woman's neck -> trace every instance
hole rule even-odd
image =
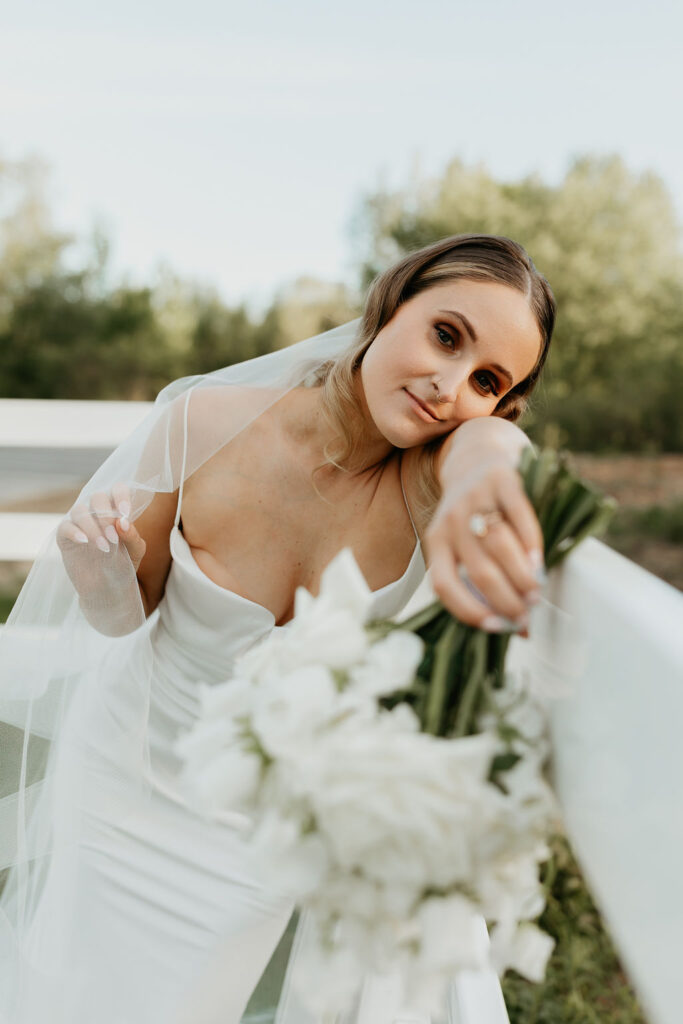
[[[296,444],[304,461],[311,463],[311,469],[325,461],[325,447],[340,436],[324,412],[321,386],[295,388],[287,397],[282,424],[284,431]],[[343,470],[346,475],[359,475],[375,470],[386,461],[396,450],[379,431],[370,416],[361,387],[357,382],[358,410],[353,409],[352,414],[361,428],[361,444]],[[343,472],[330,464],[329,471]]]

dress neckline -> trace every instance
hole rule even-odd
[[[178,525],[174,524],[171,529],[170,540],[170,549],[173,562],[186,567],[209,586],[220,592],[229,599],[234,599],[261,611],[271,620],[272,628],[277,629],[287,628],[293,619],[281,626],[276,626],[276,618],[272,611],[263,605],[220,585],[213,580],[201,569],[194,556],[191,548]],[[373,599],[402,584],[409,576],[418,558],[421,554],[421,545],[418,537],[410,559],[403,574],[397,579],[371,592]],[[174,541],[177,537],[181,543],[180,550],[186,552],[187,560],[180,559],[174,547]]]

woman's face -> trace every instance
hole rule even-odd
[[[449,432],[467,419],[491,415],[500,399],[531,372],[541,352],[541,332],[525,296],[507,285],[486,281],[457,280],[427,289],[400,306],[366,351],[360,369],[360,390],[366,413],[386,440],[399,449],[418,445]],[[442,401],[437,402],[436,383]]]

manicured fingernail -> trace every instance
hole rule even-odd
[[[508,632],[515,633],[528,628],[529,624],[528,615],[522,614],[516,621],[500,616],[487,616],[481,623],[480,628],[489,632]]]
[[[105,535],[110,542],[115,545],[118,544],[118,536],[115,529],[112,525],[107,525],[105,529]]]
[[[109,545],[103,536],[98,536],[96,540],[96,545],[101,551],[105,553],[109,552]]]
[[[489,632],[497,632],[508,631],[513,624],[508,619],[498,616],[488,616],[480,623],[480,628]]]
[[[533,570],[535,570],[543,566],[543,552],[537,548],[533,548],[527,554]]]
[[[87,535],[78,528],[74,533],[74,540],[79,543],[87,543],[88,539]]]
[[[543,584],[547,581],[547,575],[544,564],[543,554],[540,549],[533,549],[528,552],[528,556],[532,571],[533,574],[538,583]]]
[[[123,532],[127,532],[130,527],[130,523],[128,519],[124,515],[120,520],[120,527]]]
[[[131,508],[130,503],[127,501],[120,502],[118,507],[122,517],[127,518],[130,516]]]

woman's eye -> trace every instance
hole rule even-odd
[[[485,375],[479,375],[478,382],[486,392],[495,396],[498,396],[497,382],[488,375],[484,374]]]
[[[479,374],[476,379],[478,384],[485,393],[493,395],[497,397],[499,394],[499,389],[497,380],[489,374]],[[457,343],[450,331],[445,329],[437,324],[435,330],[440,342],[443,346],[454,350]],[[455,332],[456,338],[460,336]]]
[[[441,343],[448,347],[455,348],[455,341],[451,333],[440,326],[436,326],[436,332]]]

